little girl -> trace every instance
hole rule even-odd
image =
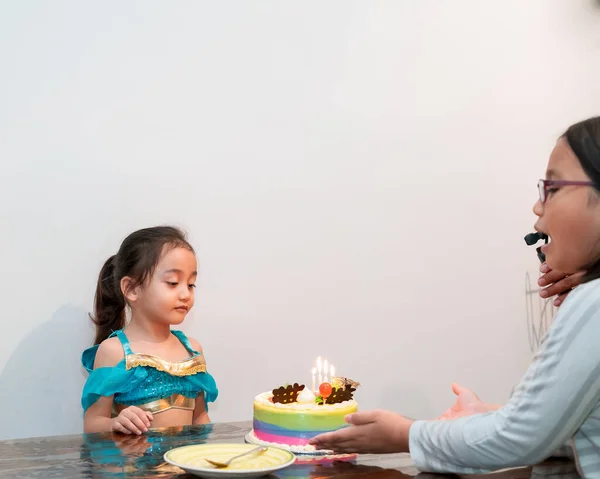
[[[218,393],[214,378],[208,373],[200,344],[180,331],[171,329],[171,325],[180,325],[193,306],[197,264],[194,250],[180,230],[172,227],[155,227],[139,230],[129,235],[123,242],[117,254],[109,258],[101,269],[95,296],[95,309],[92,319],[96,326],[95,345],[83,352],[82,363],[90,374],[82,392],[82,404],[84,411],[84,432],[114,431],[126,434],[141,434],[151,427],[177,426],[208,423],[207,403],[215,400]],[[126,322],[126,308],[131,311],[131,320]]]

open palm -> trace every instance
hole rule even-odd
[[[441,420],[450,420],[466,416],[483,413],[499,409],[500,406],[488,404],[481,401],[477,395],[472,391],[453,382],[452,387],[453,392],[457,396],[456,401],[453,406],[446,410],[438,419]]]

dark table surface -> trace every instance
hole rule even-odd
[[[244,437],[251,427],[251,422],[238,422],[176,428],[156,429],[143,436],[129,437],[106,434],[74,435],[0,441],[0,478],[62,478],[66,479],[93,478],[156,478],[160,477],[191,479],[195,476],[187,475],[181,470],[164,462],[163,456],[166,451],[178,446],[210,442],[244,442]],[[300,458],[294,465],[276,472],[270,479],[408,479],[412,476],[423,478],[458,477],[450,475],[419,474],[407,454],[391,454],[387,455],[360,455],[333,461],[316,462],[312,459]],[[500,479],[537,477],[578,478],[574,464],[567,461],[555,460],[530,468],[515,469],[478,477]]]

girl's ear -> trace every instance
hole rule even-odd
[[[123,295],[127,302],[131,304],[136,302],[139,296],[139,286],[133,287],[133,282],[131,278],[126,276],[121,279],[120,283],[120,287]]]

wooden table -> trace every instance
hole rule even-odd
[[[244,437],[251,427],[251,422],[239,422],[177,428],[154,429],[144,436],[129,437],[104,434],[61,436],[4,441],[0,441],[0,479],[17,478],[30,479],[43,478],[79,479],[84,478],[193,478],[179,469],[163,462],[163,454],[172,448],[195,443],[218,442],[244,442]],[[422,479],[429,478],[458,477],[449,475],[418,474],[407,454],[361,455],[334,462],[329,461],[322,464],[301,461],[276,473],[278,479],[408,479],[417,475]],[[573,464],[561,461],[554,461],[532,468],[515,469],[481,477],[500,479],[517,479],[533,477],[572,478],[578,477]]]

